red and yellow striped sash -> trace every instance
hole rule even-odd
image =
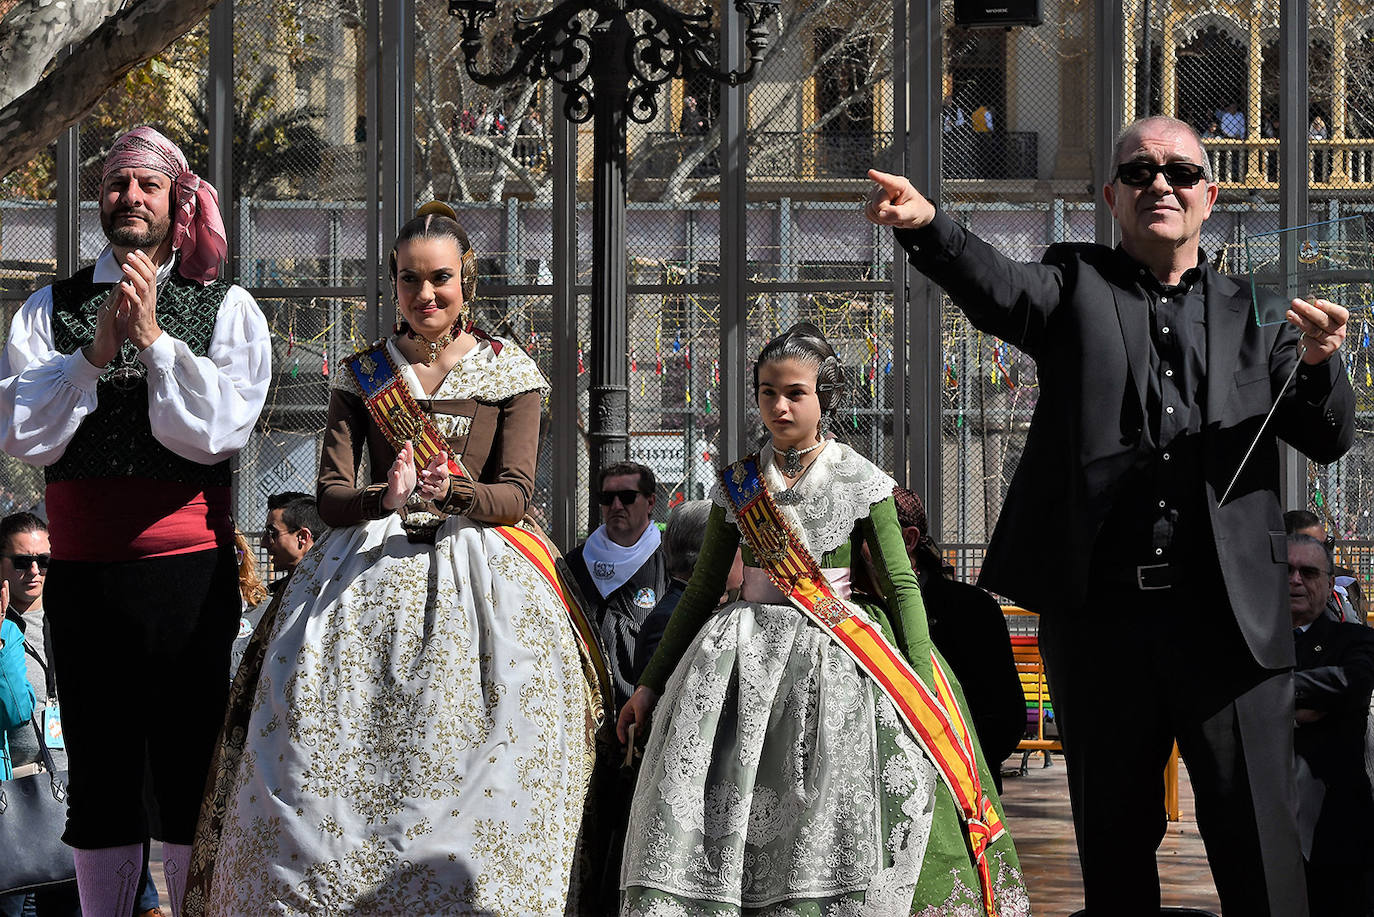
[[[490,527],[533,566],[540,576],[548,582],[566,609],[574,630],[585,654],[591,661],[598,683],[595,687],[608,705],[607,694],[611,681],[596,633],[576,597],[576,593],[549,545],[538,533],[511,524]],[[609,716],[614,717],[616,712],[607,706]]]
[[[369,414],[390,444],[399,451],[407,440],[412,442],[417,466],[424,467],[438,454],[447,450],[444,441],[428,414],[421,410],[387,353],[385,342],[381,341],[344,361],[361,388]],[[599,683],[594,687],[604,700],[611,684],[606,663],[595,634],[553,551],[541,534],[513,525],[490,527],[534,567],[540,576],[548,582],[567,611],[578,639]],[[461,464],[450,458],[447,469],[455,476],[466,476]]]
[[[980,783],[972,733],[965,722],[950,683],[933,651],[931,655],[934,690],[927,686],[903,656],[895,650],[878,629],[857,613],[857,609],[836,595],[816,562],[782,515],[764,483],[756,454],[727,467],[721,473],[722,484],[735,510],[738,527],[763,569],[781,592],[844,649],[889,698],[911,734],[934,763],[959,808],[971,854],[979,875],[984,907],[988,917],[996,917],[992,877],[986,853],[987,847],[1005,833],[1005,827]]]
[[[429,415],[419,407],[402,376],[393,364],[386,349],[385,341],[381,341],[348,358],[345,362],[361,389],[369,414],[389,443],[399,452],[407,440],[412,442],[417,467],[424,468],[441,452],[448,451],[444,441]],[[450,460],[448,470],[455,476],[466,477],[460,464]]]

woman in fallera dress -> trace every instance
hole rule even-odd
[[[1030,915],[1029,903],[986,765],[980,758],[959,688],[933,651],[918,586],[906,554],[892,496],[895,481],[847,446],[825,435],[826,422],[840,404],[845,378],[833,348],[814,325],[802,322],[768,344],[756,362],[754,394],[772,441],[758,453],[724,468],[712,493],[713,511],[696,569],[657,651],[617,724],[622,740],[653,722],[632,805],[622,872],[623,914],[633,917],[700,917],[741,914],[793,917]],[[740,600],[712,614],[734,555],[742,542],[746,574]],[[860,567],[866,544],[879,597],[864,598],[851,590],[851,569]]]
[[[545,542],[524,518],[532,495],[544,378],[515,343],[488,337],[473,327],[467,314],[476,286],[476,259],[465,233],[444,205],[429,205],[401,230],[390,263],[401,319],[394,335],[346,360],[334,376],[317,491],[320,516],[331,528],[304,559],[254,637],[236,680],[212,789],[198,831],[187,913],[563,915],[592,762],[591,728],[600,704]]]

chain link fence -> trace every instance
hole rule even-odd
[[[965,28],[955,25],[953,4],[943,4],[944,96],[941,115],[943,208],[953,217],[1012,258],[1037,262],[1052,242],[1093,240],[1095,196],[1090,143],[1095,119],[1090,91],[1096,35],[1091,5],[1066,0],[1046,0],[1043,25],[1037,28]],[[942,296],[943,381],[941,403],[942,539],[959,576],[972,580],[981,565],[983,547],[991,533],[1020,457],[1039,390],[1035,364],[1015,347],[977,331],[948,299]]]
[[[884,469],[894,465],[900,329],[894,324],[888,239],[858,214],[868,165],[899,169],[892,5],[878,0],[801,0],[769,15],[769,48],[748,93],[747,219],[743,253],[721,252],[721,92],[710,79],[673,80],[661,88],[654,117],[629,129],[628,193],[630,447],[660,478],[657,520],[676,502],[705,496],[719,462],[720,410],[727,397],[748,410],[750,447],[764,435],[748,391],[724,392],[719,358],[723,259],[744,259],[749,353],[798,320],[816,322],[842,353],[852,388],[835,433]],[[237,516],[247,530],[261,527],[267,493],[312,489],[331,375],[366,340],[369,210],[379,188],[368,168],[370,80],[366,4],[239,0],[234,18],[233,194],[223,202],[235,237],[233,273],[256,294],[272,329],[275,377],[260,427],[239,459]],[[574,461],[585,501],[587,397],[591,366],[592,125],[578,126],[574,225],[554,227],[551,125],[562,101],[550,83],[518,80],[487,89],[466,76],[459,25],[442,2],[416,4],[412,172],[416,205],[435,198],[453,202],[481,257],[477,321],[527,349],[549,377],[555,346],[577,351],[576,391],[551,391],[536,486],[535,516],[547,523],[555,471]],[[1097,191],[1092,175],[1093,76],[1098,36],[1091,5],[1077,0],[1046,0],[1040,28],[975,29],[956,27],[951,2],[943,7],[942,201],[944,209],[1014,257],[1035,260],[1051,242],[1091,240]],[[1244,240],[1278,227],[1280,63],[1276,13],[1261,5],[1208,12],[1158,1],[1133,0],[1124,9],[1124,110],[1128,118],[1158,111],[1184,118],[1208,135],[1209,162],[1221,186],[1220,202],[1204,230],[1203,248],[1229,271],[1243,273]],[[961,573],[973,575],[1019,457],[1037,393],[1036,367],[1015,349],[980,334],[945,300],[941,304],[941,537],[958,551]],[[1319,4],[1310,21],[1309,183],[1313,222],[1363,215],[1374,206],[1374,55],[1369,21]],[[210,141],[204,91],[208,40],[202,27],[116,87],[79,132],[79,257],[89,263],[104,245],[95,203],[101,159],[117,131],[142,120],[163,124],[205,175]],[[50,153],[0,184],[0,302],[7,320],[27,295],[57,274],[55,160]],[[1355,302],[1346,358],[1360,401],[1361,436],[1349,457],[1309,473],[1311,501],[1342,539],[1371,539],[1366,494],[1374,474],[1367,433],[1374,401],[1367,301]],[[554,337],[552,250],[564,232],[576,238],[577,340]],[[41,496],[41,476],[31,468],[0,459],[0,505],[29,506]],[[501,70],[513,60],[509,22],[489,26],[479,68]],[[575,456],[553,455],[548,434],[554,415],[574,418],[580,443]]]
[[[905,383],[894,371],[895,331],[888,258],[873,227],[862,218],[860,203],[869,185],[864,172],[871,167],[896,169],[901,160],[895,129],[893,72],[894,32],[892,4],[873,0],[787,3],[771,26],[766,60],[749,88],[748,197],[753,203],[747,226],[749,297],[747,318],[749,355],[756,355],[767,341],[801,320],[815,323],[835,347],[845,368],[847,391],[830,432],[883,469],[892,470],[895,462],[894,436],[904,435],[903,425],[894,422],[895,387]],[[749,405],[749,446],[766,437],[749,393],[741,393]]]
[[[347,3],[280,4],[271,0],[239,0],[234,7],[233,44],[232,166],[234,193],[225,218],[238,233],[231,274],[254,294],[270,328],[272,348],[272,381],[258,427],[237,459],[236,508],[240,527],[255,541],[265,522],[267,496],[292,490],[313,494],[332,378],[343,369],[342,359],[366,342],[366,175],[366,49],[363,15]],[[209,131],[189,139],[199,155],[208,157]],[[201,90],[196,110],[207,107]]]

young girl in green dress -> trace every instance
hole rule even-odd
[[[725,469],[711,496],[715,503],[694,575],[639,686],[619,716],[620,739],[653,723],[633,802],[622,871],[623,911],[629,917],[702,917],[721,914],[782,915],[1029,915],[1030,909],[1014,848],[1004,828],[986,764],[979,758],[959,690],[934,657],[919,589],[906,555],[892,497],[894,480],[824,430],[844,394],[844,374],[834,350],[814,325],[802,322],[765,346],[755,366],[755,398],[772,440],[760,452]],[[711,615],[741,539],[746,566],[741,599]],[[851,567],[861,567],[861,547],[867,544],[880,600],[863,602],[851,589]]]

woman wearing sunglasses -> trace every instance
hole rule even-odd
[[[1026,445],[984,560],[979,584],[1041,614],[1039,635],[1064,745],[1088,913],[1129,917],[1160,912],[1156,849],[1164,830],[1163,767],[1175,740],[1188,763],[1203,836],[1224,912],[1257,916],[1305,913],[1303,866],[1293,805],[1292,640],[1286,589],[1278,437],[1320,462],[1332,462],[1350,447],[1354,434],[1354,396],[1336,351],[1346,334],[1347,310],[1325,300],[1289,302],[1213,270],[1200,247],[1202,227],[1219,195],[1200,138],[1186,122],[1157,116],[1131,124],[1120,136],[1103,198],[1121,230],[1118,248],[1085,243],[1051,245],[1039,263],[1015,262],[941,212],[905,179],[876,171],[867,217],[892,228],[913,266],[941,286],[975,326],[1016,346],[1036,361],[1040,390]],[[1121,702],[1142,680],[1159,688],[1153,703],[1124,710]],[[1289,324],[1259,325],[1254,311],[1287,313]],[[1272,424],[1262,426],[1277,398]]]

